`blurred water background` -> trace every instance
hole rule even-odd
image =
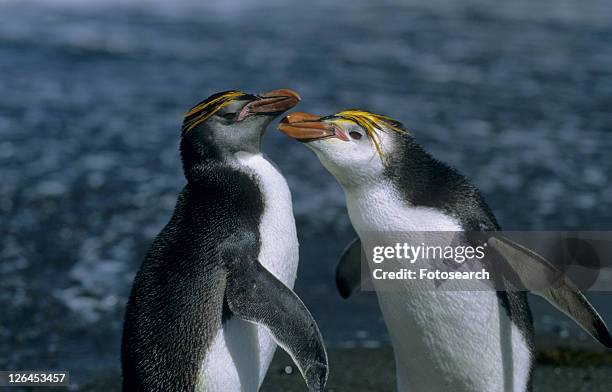
[[[433,155],[457,167],[480,187],[505,230],[606,230],[612,227],[612,44],[612,3],[606,0],[473,1],[277,1],[233,0],[218,2],[21,0],[0,2],[0,369],[70,369],[78,385],[94,372],[117,368],[123,309],[133,276],[152,238],[169,219],[177,195],[184,183],[177,150],[180,123],[185,109],[218,90],[239,89],[255,93],[288,86],[300,92],[304,100],[297,109],[324,114],[355,106],[390,115],[404,122]],[[389,341],[373,294],[364,292],[345,302],[336,294],[333,277],[336,257],[353,235],[345,210],[342,192],[308,149],[269,128],[263,148],[281,168],[292,189],[301,245],[301,263],[296,290],[317,318],[330,347],[377,347]],[[557,338],[569,345],[595,345],[574,324],[540,301],[533,301],[539,342]],[[598,292],[590,296],[608,321],[612,323],[612,295]]]

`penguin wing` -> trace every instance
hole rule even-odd
[[[328,377],[328,358],[321,334],[317,325],[311,314],[298,296],[255,260],[247,262],[239,262],[228,275],[226,290],[226,296],[229,309],[239,318],[266,327],[277,344],[287,351],[298,367],[310,391],[323,391]]]
[[[612,337],[603,319],[576,286],[559,270],[547,260],[538,254],[523,246],[503,236],[497,235],[489,237],[487,243],[501,254],[514,274],[520,281],[522,285],[533,293],[542,297],[571,318],[592,336],[608,348],[612,348]]]
[[[357,237],[345,248],[337,264],[335,273],[336,285],[341,297],[347,299],[356,289],[360,287],[362,278],[361,273],[361,240]]]

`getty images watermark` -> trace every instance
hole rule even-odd
[[[449,291],[482,290],[513,291],[522,290],[535,291],[558,286],[562,283],[569,281],[583,291],[612,291],[612,232],[511,231],[507,232],[428,232],[371,232],[361,236],[361,286],[363,290],[391,291],[398,290],[444,290]]]

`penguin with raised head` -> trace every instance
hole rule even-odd
[[[428,289],[405,282],[402,290],[387,290],[379,280],[371,279],[392,341],[396,363],[397,389],[403,391],[523,392],[531,390],[531,376],[534,356],[532,319],[525,291],[515,290],[515,283],[525,283],[536,277],[559,277],[554,267],[538,255],[497,233],[500,228],[494,216],[477,189],[460,173],[431,156],[400,123],[388,117],[360,110],[348,110],[325,117],[303,113],[291,113],[279,125],[280,130],[313,150],[323,165],[337,180],[344,192],[350,221],[359,237],[347,247],[336,269],[336,280],[341,293],[345,298],[360,285],[361,274],[360,259],[363,244],[377,242],[377,234],[402,232],[417,246],[428,241],[428,232],[482,233],[490,251],[499,255],[514,274],[510,280],[498,275],[494,289],[463,291],[442,290]],[[574,285],[565,279],[557,280],[557,285],[542,287],[535,294],[541,295],[572,318],[605,346],[612,347],[612,338],[603,320]],[[465,245],[473,244],[474,236],[466,235],[460,238]]]
[[[284,89],[257,95],[228,91],[215,94],[193,107],[186,115],[183,123],[180,150],[187,183],[180,194],[172,217],[153,242],[136,276],[126,310],[122,346],[123,391],[164,391],[253,392],[259,389],[278,344],[289,353],[303,376],[310,391],[323,391],[328,375],[327,355],[318,326],[305,306],[292,290],[298,267],[298,245],[290,192],[284,178],[276,168],[260,151],[261,138],[268,124],[280,114],[296,105],[300,99],[296,92]]]

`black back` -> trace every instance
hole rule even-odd
[[[385,174],[395,185],[406,201],[413,205],[434,208],[442,211],[457,220],[465,232],[496,231],[502,230],[494,215],[477,188],[464,176],[460,174],[457,170],[434,158],[417,143],[412,136],[405,134],[394,134],[395,141],[399,146],[397,153],[388,157],[388,164],[385,170]],[[528,304],[526,291],[515,291],[505,283],[501,283],[497,287],[505,286],[506,290],[497,292],[500,303],[510,319],[519,329],[532,349],[534,348],[532,315]],[[531,390],[531,376],[529,380],[528,390]]]
[[[182,146],[184,159],[188,158],[185,171],[189,181],[180,195],[172,218],[153,242],[135,279],[126,311],[122,346],[123,386],[125,391],[193,391],[206,352],[222,323],[227,270],[222,261],[218,246],[230,237],[249,233],[256,237],[256,245],[244,250],[246,256],[256,258],[259,251],[258,223],[263,210],[263,203],[258,186],[251,177],[238,171],[219,160],[217,155],[209,148],[204,156]]]
[[[390,178],[409,203],[416,206],[430,207],[440,210],[458,220],[465,231],[499,230],[499,226],[493,214],[476,187],[471,184],[469,180],[453,168],[434,158],[417,143],[411,136],[395,134],[396,141],[400,147],[399,153],[389,157],[389,164],[385,171],[385,175]]]

